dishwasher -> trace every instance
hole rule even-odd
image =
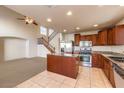
[[[124,88],[124,70],[117,65],[118,64],[113,64],[114,75],[115,83],[116,88]]]

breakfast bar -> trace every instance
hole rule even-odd
[[[79,59],[78,55],[72,54],[64,54],[60,53],[62,54],[48,54],[47,57],[47,70],[52,72],[60,74],[66,76],[76,79],[77,75],[78,75],[79,67]]]

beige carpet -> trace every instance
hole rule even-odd
[[[14,87],[19,84],[30,78],[43,71],[46,69],[46,60],[45,58],[35,57],[36,58],[32,58],[26,59],[27,58],[10,61],[8,61],[6,62],[0,63],[0,88],[9,88]]]

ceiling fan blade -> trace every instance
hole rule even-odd
[[[34,21],[33,24],[35,25],[39,25]]]
[[[16,18],[19,20],[26,20],[23,18]]]

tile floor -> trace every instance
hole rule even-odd
[[[16,88],[112,88],[111,84],[110,83],[107,79],[102,70],[97,68],[94,68],[82,67],[80,65],[79,70],[79,74],[77,78],[78,79],[74,79],[61,75],[47,71],[45,71],[39,74],[24,82],[16,86]]]

